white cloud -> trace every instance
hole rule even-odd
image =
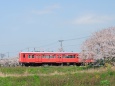
[[[48,7],[43,8],[45,9],[39,10],[33,10],[32,13],[39,15],[48,14],[52,13],[54,10],[60,8],[60,6],[56,4],[53,5]]]
[[[73,19],[73,24],[94,24],[101,23],[105,23],[109,21],[115,20],[115,17],[103,15],[104,16],[100,15],[90,15],[92,14],[88,15],[80,16],[80,17],[75,19],[74,21]]]

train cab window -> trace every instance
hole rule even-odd
[[[25,54],[23,54],[23,58],[25,58]]]

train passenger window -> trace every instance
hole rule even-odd
[[[28,55],[28,58],[31,58],[31,55]]]
[[[75,58],[75,55],[72,55],[72,58]]]
[[[50,58],[55,58],[54,55],[50,55]]]
[[[63,56],[63,58],[75,58],[75,55],[65,55],[67,56]]]
[[[42,55],[42,58],[46,58],[46,55]]]
[[[32,55],[28,55],[28,58],[34,58],[36,56]]]
[[[75,58],[75,55],[68,55],[68,58]]]
[[[43,58],[46,56],[42,55],[42,59]]]
[[[32,55],[32,58],[34,58],[34,55]]]
[[[46,55],[45,58],[50,58],[50,55]]]
[[[69,54],[68,56],[67,54],[66,58],[70,58]]]
[[[64,55],[61,57],[66,58],[66,56]]]
[[[63,55],[63,58],[68,58],[68,55]]]
[[[23,54],[23,58],[25,58],[25,54]]]

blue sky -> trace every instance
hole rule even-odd
[[[28,47],[32,52],[34,47],[39,51],[39,50],[43,51],[56,51],[60,48],[60,44],[57,40],[67,40],[69,41],[63,41],[63,46],[65,51],[74,51],[78,52],[80,51],[80,47],[83,41],[85,41],[93,32],[106,28],[113,26],[115,26],[115,0],[65,0],[0,0],[0,53],[4,53],[9,52],[13,55],[17,55],[19,51],[23,50],[27,51]],[[76,37],[76,40],[70,40],[67,39],[75,39]],[[81,38],[82,39],[77,39],[77,38]]]

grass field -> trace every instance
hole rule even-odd
[[[115,86],[115,67],[111,68],[104,68],[92,69],[88,69],[85,67],[68,66],[62,67],[55,67],[51,66],[53,67],[10,67],[12,68],[6,67],[1,67],[0,70],[0,86]]]

